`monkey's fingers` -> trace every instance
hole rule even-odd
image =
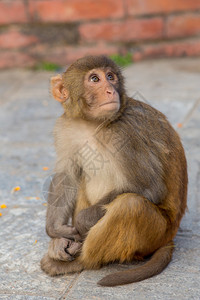
[[[57,239],[52,239],[49,244],[48,253],[49,257],[56,260],[67,261],[71,261],[74,259],[72,255],[64,250],[68,248],[69,248],[73,242],[69,239],[61,238]]]
[[[68,246],[65,250],[69,255],[73,256],[73,257],[78,255],[79,254],[82,247],[82,243],[78,242],[72,242],[71,245]]]

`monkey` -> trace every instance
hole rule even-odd
[[[127,95],[123,76],[120,68],[109,58],[105,56],[87,56],[77,60],[62,74],[55,76],[51,79],[52,94],[57,101],[61,102],[65,112],[56,122],[54,132],[55,146],[57,157],[54,176],[49,189],[46,223],[46,230],[51,239],[49,245],[48,251],[41,260],[41,269],[51,276],[67,274],[73,272],[79,272],[85,269],[96,269],[113,262],[130,262],[151,257],[145,264],[134,269],[115,273],[107,276],[100,280],[98,284],[104,286],[116,286],[140,281],[158,274],[171,262],[174,246],[173,239],[176,234],[187,205],[187,164],[183,147],[179,136],[163,114],[146,103],[133,99]],[[68,225],[71,217],[72,224]]]

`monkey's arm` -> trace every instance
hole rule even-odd
[[[52,238],[63,238],[80,239],[80,238],[76,229],[68,225],[69,218],[72,214],[75,205],[76,197],[76,188],[72,188],[71,183],[65,173],[55,174],[51,182],[48,194],[47,216],[46,217],[46,231],[48,235]]]
[[[75,219],[75,227],[82,238],[86,238],[85,237],[90,228],[92,227],[105,215],[106,211],[104,205],[108,204],[114,200],[120,193],[121,192],[112,191],[101,199],[96,204],[89,207],[80,211]]]

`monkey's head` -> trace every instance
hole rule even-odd
[[[125,98],[124,82],[123,77],[119,68],[113,61],[105,56],[87,56],[76,61],[61,75],[57,75],[51,79],[52,93],[55,99],[62,103],[66,113],[69,117],[76,118],[80,117],[85,119],[94,120],[104,120],[109,119],[117,115],[118,112],[123,109]]]

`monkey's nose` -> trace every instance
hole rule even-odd
[[[115,91],[116,90],[112,90],[108,89],[107,88],[106,93],[110,95],[114,95]]]

